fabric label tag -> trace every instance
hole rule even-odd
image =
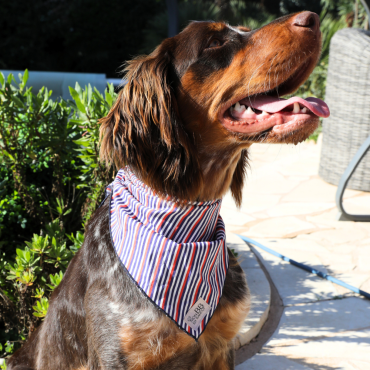
[[[197,330],[203,319],[211,309],[211,306],[207,303],[201,298],[190,308],[185,317],[185,323],[189,325],[193,330]]]

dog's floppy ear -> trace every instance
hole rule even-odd
[[[176,75],[171,62],[172,58],[170,52],[172,39],[166,39],[150,56],[141,56],[129,62],[125,70],[127,83],[120,93],[115,103],[107,116],[101,119],[101,157],[108,162],[114,161],[118,169],[128,164],[141,180],[161,195],[169,195],[179,201],[196,200],[202,183],[202,177],[192,137],[189,137],[179,116],[175,94]]]

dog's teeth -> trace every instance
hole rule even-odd
[[[251,114],[253,114],[254,113],[250,106],[248,106],[248,110],[247,108],[246,113]]]
[[[293,111],[291,112],[295,113],[295,114],[300,112],[300,108],[299,103],[295,102],[297,103],[294,103]]]
[[[307,112],[307,108],[305,107],[304,106],[301,110],[302,113],[306,113]]]
[[[238,101],[235,105],[235,108],[234,109],[240,113],[245,111],[246,109],[244,105],[240,105],[240,104]]]
[[[262,115],[261,113],[262,116],[267,115],[268,115],[270,114],[265,111],[262,111]]]

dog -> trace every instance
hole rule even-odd
[[[101,119],[101,157],[118,168],[126,168],[123,177],[118,176],[117,181],[131,181],[125,192],[132,184],[151,193],[161,209],[162,200],[184,213],[193,204],[210,207],[230,189],[237,205],[241,204],[245,172],[248,164],[248,148],[254,143],[298,143],[304,140],[318,127],[319,117],[329,115],[326,104],[314,98],[304,100],[296,97],[285,100],[278,97],[294,92],[308,77],[317,63],[321,49],[321,36],[318,15],[310,12],[302,12],[280,18],[257,30],[231,26],[222,22],[192,22],[180,34],[165,40],[148,56],[141,56],[129,62],[126,68],[126,84],[107,116]],[[112,187],[103,204],[95,213],[86,227],[84,244],[69,265],[61,283],[52,294],[46,318],[25,343],[8,361],[8,370],[176,369],[234,370],[234,339],[249,310],[250,296],[243,272],[230,250],[224,255],[225,277],[217,287],[214,311],[201,333],[191,335],[191,323],[195,324],[208,306],[207,302],[198,304],[185,319],[189,324],[180,324],[153,299],[133,278],[118,256],[112,235],[113,198],[120,195]],[[221,223],[217,230],[220,234],[220,247],[224,244]],[[131,241],[126,238],[122,242],[130,249]]]

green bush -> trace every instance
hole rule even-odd
[[[58,286],[71,259],[82,245],[84,226],[98,205],[105,186],[113,178],[113,169],[100,162],[98,154],[99,128],[98,119],[106,115],[116,96],[112,85],[108,87],[104,97],[89,85],[83,90],[78,84],[70,90],[73,101],[50,100],[51,92],[44,87],[36,94],[25,88],[28,75],[27,69],[24,74],[19,76],[19,83],[11,74],[7,79],[0,73],[0,270],[0,358],[15,351],[45,317],[49,305],[48,300],[53,290]]]

